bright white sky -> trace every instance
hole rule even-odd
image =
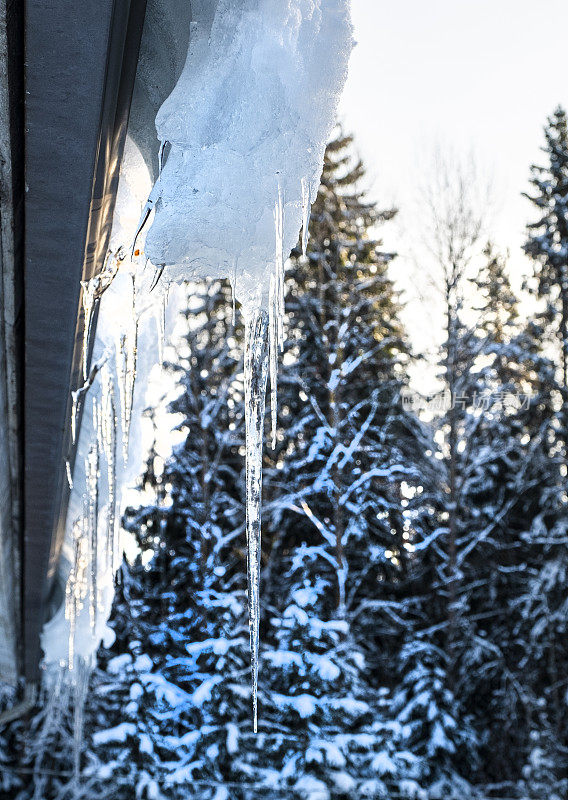
[[[500,249],[511,249],[511,270],[516,277],[528,268],[520,249],[525,224],[533,215],[531,207],[519,194],[528,188],[529,163],[541,160],[542,125],[558,103],[568,106],[568,56],[565,37],[568,30],[568,0],[352,0],[357,46],[353,52],[348,83],[340,109],[345,128],[355,135],[357,146],[366,163],[372,196],[384,206],[397,205],[406,230],[412,221],[409,211],[416,199],[416,185],[423,181],[425,167],[436,144],[467,153],[473,151],[482,170],[491,175],[494,195],[493,234]],[[386,235],[387,245],[398,248],[403,256],[399,263],[402,285],[410,287],[406,277],[410,268],[404,257],[408,242],[395,225]]]

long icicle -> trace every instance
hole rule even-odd
[[[167,296],[166,296],[165,292],[155,308],[155,312],[157,332],[158,360],[159,365],[162,366],[164,361],[165,334],[166,326]]]
[[[88,511],[88,532],[90,567],[90,595],[89,612],[91,633],[95,632],[97,620],[98,604],[98,568],[99,564],[98,543],[99,469],[100,469],[99,442],[95,439],[87,457],[86,473],[87,477],[86,495]],[[93,400],[93,409],[94,431],[98,430],[98,420],[99,410],[97,402]]]
[[[73,561],[69,578],[66,585],[65,616],[69,623],[68,662],[68,667],[71,672],[74,668],[75,652],[75,638],[77,618],[84,605],[88,592],[88,582],[87,573],[88,561],[87,528],[85,518],[78,517],[74,522],[72,530],[73,546]]]
[[[83,380],[86,381],[88,374],[88,361],[90,344],[92,337],[92,327],[96,298],[97,278],[81,282],[82,292],[82,304],[84,319],[84,333],[83,337],[82,358]]]
[[[232,325],[234,329],[236,322],[236,302],[237,280],[237,258],[235,260],[233,268],[233,272],[229,278],[229,282],[231,287],[232,303]]]
[[[259,611],[261,539],[262,462],[265,402],[268,366],[269,315],[265,310],[249,307],[244,310],[246,328],[244,362],[246,449],[246,523],[247,545],[248,599],[251,657],[252,697],[253,710],[253,729],[257,733],[258,705]]]
[[[307,255],[307,247],[309,239],[309,225],[311,214],[311,191],[309,183],[306,178],[302,178],[301,182],[302,194],[302,253],[305,259]]]
[[[86,661],[82,658],[79,659],[77,674],[75,678],[74,689],[73,737],[73,780],[77,789],[80,782],[81,776],[81,758],[83,747],[84,713],[92,666],[90,659]]]
[[[120,400],[122,439],[123,463],[127,464],[132,411],[133,405],[137,363],[138,321],[136,309],[136,294],[135,277],[133,273],[132,278],[132,308],[130,318],[127,323],[126,330],[122,331],[117,349],[117,366]]]
[[[102,440],[107,468],[108,508],[107,514],[108,526],[106,544],[106,567],[114,573],[116,568],[115,557],[117,530],[117,506],[116,483],[117,447],[117,423],[115,394],[113,377],[107,364],[102,373],[102,406],[101,410]]]
[[[113,282],[125,257],[125,251],[121,248],[115,253],[108,252],[102,271],[87,281],[81,281],[82,293],[82,304],[84,319],[84,330],[82,352],[83,381],[86,381],[88,376],[88,367],[93,331],[93,322],[97,305],[105,292]]]
[[[269,351],[270,373],[271,401],[271,442],[273,451],[276,446],[277,418],[277,327],[276,316],[277,312],[276,307],[276,276],[272,275],[270,279],[269,314]]]
[[[284,259],[283,246],[284,206],[281,189],[279,185],[277,199],[274,210],[275,234],[275,260],[274,271],[270,279],[269,310],[270,370],[271,402],[271,429],[272,449],[276,448],[277,410],[277,352],[283,350],[284,338],[283,318],[284,314]]]

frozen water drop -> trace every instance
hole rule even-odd
[[[244,362],[245,396],[246,458],[246,517],[249,625],[250,632],[253,722],[254,731],[256,732],[258,714],[257,703],[259,640],[259,602],[261,546],[262,461],[265,401],[268,366],[268,336],[269,320],[266,311],[253,307],[245,307],[245,349]]]

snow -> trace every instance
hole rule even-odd
[[[136,800],[142,798],[146,798],[146,800],[163,800],[163,796],[160,791],[157,783],[145,771],[141,771],[139,778],[136,785]]]
[[[136,727],[134,723],[124,722],[113,728],[104,730],[100,730],[93,733],[93,744],[98,745],[107,744],[113,742],[123,743],[126,742],[127,737],[136,735]]]
[[[386,787],[380,780],[372,779],[363,782],[359,788],[359,793],[361,797],[368,798],[366,797],[372,798],[376,797],[383,798],[388,798],[388,792]]]
[[[306,800],[329,800],[330,794],[326,785],[321,781],[310,775],[304,775],[295,783],[294,788],[299,795]]]
[[[299,716],[303,719],[309,718],[315,714],[317,707],[317,698],[311,695],[306,693],[293,696],[287,696],[279,694],[273,694],[273,702],[282,709],[291,708],[297,712]]]
[[[226,742],[227,752],[230,754],[234,754],[238,751],[239,733],[238,727],[233,723],[228,723],[226,727],[227,729],[227,737]]]
[[[340,675],[340,669],[336,664],[327,657],[316,654],[306,654],[306,658],[313,666],[323,681],[335,681]]]
[[[203,765],[203,761],[195,761],[177,769],[166,776],[166,785],[178,785],[191,783],[193,779],[193,774],[196,770],[200,770]]]
[[[318,751],[323,750],[325,754],[325,758],[328,765],[337,768],[345,767],[346,761],[345,757],[338,746],[333,742],[318,739],[312,741],[311,749],[318,748]]]
[[[130,699],[134,701],[138,700],[142,696],[144,691],[142,686],[138,683],[133,683],[130,687],[129,693]]]
[[[141,753],[152,754],[154,750],[153,744],[151,738],[147,735],[149,734],[141,733],[139,735],[139,749]]]
[[[330,778],[338,792],[344,794],[349,794],[355,791],[356,786],[356,782],[352,777],[352,776],[345,772],[332,772],[330,774]]]
[[[416,781],[409,779],[400,780],[399,790],[400,796],[409,800],[426,800],[427,794]]]
[[[273,667],[290,667],[294,665],[301,669],[303,664],[301,655],[295,652],[282,650],[274,650],[272,651],[268,651],[263,654],[263,657],[270,662]]]
[[[323,762],[323,755],[320,750],[314,747],[310,747],[306,752],[305,759],[307,764],[313,763],[322,764]]]
[[[381,752],[375,756],[372,762],[372,769],[376,771],[381,777],[385,775],[392,775],[396,774],[397,769],[396,765],[387,752]]]
[[[198,642],[187,644],[185,650],[191,655],[198,655],[204,652],[211,651],[217,655],[225,655],[228,651],[231,645],[231,642],[225,638],[218,638],[216,639],[208,639]]]
[[[330,706],[336,709],[340,709],[351,716],[356,717],[363,715],[371,710],[366,702],[358,700],[352,697],[334,699],[330,702]]]
[[[192,697],[174,684],[167,681],[162,675],[155,673],[140,675],[141,682],[152,689],[158,701],[163,702],[172,708],[185,703],[191,703]]]
[[[107,666],[107,670],[110,674],[114,675],[118,675],[122,673],[132,662],[132,658],[129,653],[124,653],[113,658],[108,661]]]
[[[211,699],[211,694],[214,688],[222,679],[220,676],[216,676],[203,682],[192,694],[192,701],[195,706],[200,706]]]

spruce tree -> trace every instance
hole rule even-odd
[[[546,303],[542,317],[551,338],[556,342],[559,373],[559,401],[562,406],[559,415],[561,426],[559,433],[564,449],[564,459],[568,430],[568,119],[565,109],[559,105],[548,120],[544,131],[546,144],[543,150],[546,157],[546,166],[532,165],[531,170],[531,184],[534,191],[525,195],[538,210],[538,219],[528,225],[528,236],[524,249],[534,262],[537,296]]]
[[[415,759],[396,756],[409,748],[399,727],[389,728],[388,695],[393,686],[393,668],[404,632],[402,591],[414,527],[423,523],[421,510],[427,503],[422,474],[430,471],[427,449],[431,443],[425,429],[400,401],[409,359],[407,339],[400,320],[401,305],[388,271],[393,257],[372,234],[377,226],[392,218],[394,211],[381,211],[366,200],[359,186],[365,170],[353,156],[351,139],[340,132],[327,148],[321,187],[312,210],[307,258],[295,252],[287,276],[288,290],[286,308],[289,334],[280,380],[280,437],[269,479],[270,495],[269,518],[275,537],[265,582],[272,620],[267,658],[276,659],[270,674],[274,686],[286,686],[290,713],[302,725],[294,708],[308,693],[321,740],[343,744],[341,763],[351,778],[351,792],[361,792],[347,738],[338,734],[346,728],[357,732],[369,745],[360,752],[359,777],[372,775],[377,748],[389,755],[378,777],[392,789],[411,791],[420,772]],[[325,784],[332,797],[338,791],[325,758],[318,756],[309,774]],[[350,719],[348,709],[363,709],[365,703],[380,722],[370,729],[364,712]],[[328,685],[316,673],[326,648],[330,656]],[[311,713],[304,724],[309,729]]]
[[[566,670],[568,653],[566,648],[567,620],[565,590],[568,567],[565,544],[568,527],[567,466],[568,460],[568,122],[566,112],[560,105],[548,120],[545,129],[545,165],[531,167],[532,192],[525,194],[537,210],[538,218],[529,225],[525,250],[534,263],[534,281],[527,283],[539,304],[531,322],[533,329],[539,332],[539,368],[535,376],[539,384],[541,399],[538,430],[533,437],[538,450],[539,485],[535,493],[535,512],[528,519],[524,535],[528,548],[528,586],[520,602],[523,618],[518,627],[527,643],[523,664],[531,676],[535,694],[541,694],[538,687],[548,687],[544,698],[533,711],[531,726],[538,741],[555,742],[550,756],[556,765],[556,777],[566,777],[565,758],[562,754],[568,744],[568,721],[562,696],[568,677]],[[542,732],[542,724],[549,726],[548,734]],[[552,359],[554,370],[546,364]]]
[[[471,778],[471,766],[476,760],[477,738],[469,716],[464,712],[457,689],[459,654],[464,640],[465,612],[463,592],[463,574],[458,565],[460,542],[468,527],[469,510],[459,501],[463,478],[468,398],[475,393],[476,381],[472,368],[478,346],[473,329],[464,312],[468,276],[478,255],[481,221],[474,199],[474,177],[459,164],[437,163],[434,177],[425,194],[425,235],[427,250],[434,257],[428,267],[438,278],[437,284],[443,317],[444,339],[440,349],[439,366],[440,391],[430,412],[435,440],[430,446],[430,465],[423,471],[425,496],[421,498],[421,524],[414,528],[408,581],[405,587],[406,605],[405,623],[406,632],[400,652],[397,689],[394,706],[398,721],[408,733],[410,748],[420,756],[423,779],[439,796],[460,797],[469,794],[462,778]]]
[[[460,578],[457,594],[459,612],[458,629],[454,644],[456,694],[460,697],[461,715],[470,718],[477,730],[480,744],[478,771],[470,770],[469,775],[484,780],[518,776],[518,771],[507,754],[521,746],[523,703],[523,689],[519,695],[515,650],[509,631],[515,601],[523,581],[523,563],[519,552],[522,545],[514,519],[528,483],[523,419],[528,415],[531,398],[518,357],[519,347],[518,302],[508,277],[506,260],[488,243],[483,255],[484,260],[471,288],[477,317],[475,327],[464,342],[469,352],[464,395],[460,410],[460,439],[463,443],[457,457],[457,493],[459,534],[457,540],[456,565]]]
[[[307,259],[295,252],[287,274],[288,290],[286,309],[289,335],[281,375],[281,436],[275,458],[276,468],[267,478],[282,487],[272,513],[271,526],[279,531],[284,548],[312,541],[324,527],[327,532],[334,599],[329,599],[339,614],[351,617],[359,642],[372,653],[385,646],[386,661],[374,663],[377,681],[389,674],[387,635],[398,635],[385,604],[405,574],[413,496],[421,490],[422,470],[427,468],[428,433],[400,402],[410,357],[407,337],[400,320],[401,304],[388,270],[394,255],[385,251],[372,232],[395,215],[393,210],[382,211],[366,200],[360,186],[365,171],[361,162],[354,158],[351,138],[340,133],[327,147],[321,186],[312,211]],[[378,625],[383,637],[374,637]]]

